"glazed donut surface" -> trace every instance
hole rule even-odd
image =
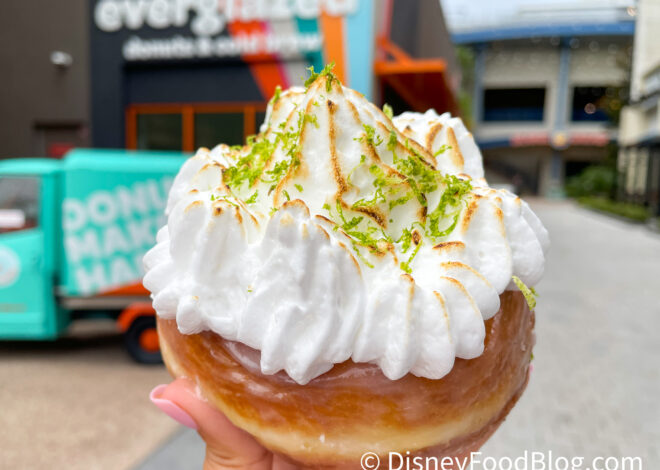
[[[414,455],[459,456],[478,449],[499,425],[525,388],[533,343],[534,316],[520,292],[507,291],[502,294],[500,311],[486,322],[485,350],[481,356],[470,360],[457,359],[450,373],[438,381],[408,374],[395,382],[384,376],[377,365],[345,361],[303,386],[296,383],[283,372],[272,375],[261,374],[259,366],[259,352],[239,343],[228,341],[210,331],[189,335],[179,333],[175,320],[158,319],[159,338],[164,361],[173,377],[189,377],[197,382],[204,396],[236,425],[252,434],[266,447],[304,465],[322,467],[358,468],[361,455],[368,451],[384,456],[393,451]]]

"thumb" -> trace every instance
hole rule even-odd
[[[171,417],[180,423],[197,430],[200,435],[207,445],[205,470],[214,470],[234,467],[258,470],[272,468],[272,455],[248,433],[240,429],[230,422],[228,418],[199,395],[196,386],[190,379],[180,378],[167,385],[160,385],[152,391],[150,397],[153,403]]]

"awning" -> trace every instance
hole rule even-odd
[[[442,59],[417,59],[410,57],[407,53],[387,39],[381,38],[378,43],[383,59],[377,59],[374,64],[375,75],[381,80],[381,86],[388,85],[405,100],[413,111],[423,112],[433,107],[439,113],[449,111],[455,115],[459,115],[459,109],[447,75],[447,63]]]

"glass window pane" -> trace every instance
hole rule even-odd
[[[182,115],[178,113],[172,113],[168,114],[139,114],[137,117],[137,148],[141,150],[182,150]]]
[[[238,145],[244,143],[244,117],[243,113],[195,113],[195,147],[206,147],[210,149],[221,143],[229,145]]]
[[[0,180],[0,233],[22,230],[33,228],[38,225],[39,205],[39,178],[31,177],[2,177]]]
[[[575,87],[573,91],[572,116],[572,120],[577,122],[584,121],[591,121],[602,122],[610,120],[606,111],[608,87]]]
[[[545,88],[522,88],[520,89],[488,89],[484,91],[484,106],[483,121],[543,121],[544,116]]]

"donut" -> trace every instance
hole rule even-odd
[[[501,306],[497,314],[486,322],[485,348],[481,356],[469,360],[457,359],[450,373],[441,379],[433,380],[408,374],[398,380],[389,380],[376,365],[346,361],[304,385],[298,384],[283,372],[267,376],[259,370],[259,352],[240,343],[229,341],[210,331],[194,334],[180,334],[175,320],[158,319],[158,331],[163,358],[172,377],[188,377],[196,382],[204,398],[224,413],[234,424],[250,433],[267,448],[301,465],[316,468],[360,468],[360,457],[367,452],[374,452],[384,460],[391,451],[410,456],[463,457],[478,449],[499,426],[522,393],[527,383],[534,339],[534,316],[520,292],[506,291],[500,296]]]

